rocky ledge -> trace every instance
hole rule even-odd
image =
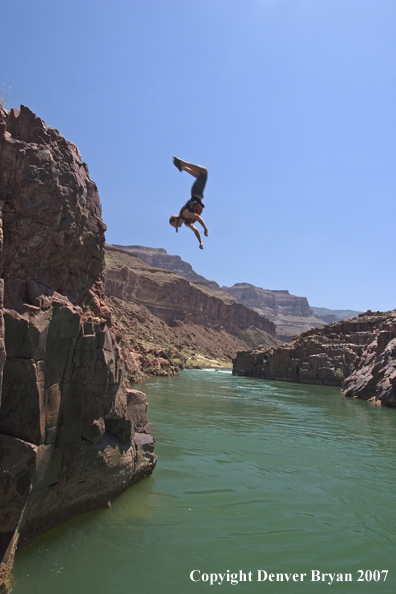
[[[339,386],[343,388],[345,395],[370,400],[390,406],[396,406],[396,310],[385,313],[369,311],[354,318],[330,324],[318,329],[311,330],[294,339],[291,343],[272,349],[260,349],[251,351],[239,352],[234,360],[233,374],[251,376],[271,380]]]
[[[149,434],[145,394],[130,388],[130,382],[140,369],[138,355],[134,352],[129,340],[113,320],[104,300],[103,279],[105,226],[101,218],[101,206],[96,186],[92,180],[76,146],[66,141],[58,131],[49,127],[26,107],[9,111],[0,108],[0,382],[1,389],[0,424],[0,591],[5,591],[16,548],[22,547],[41,534],[79,514],[103,506],[133,483],[152,472],[155,465],[154,440]]]

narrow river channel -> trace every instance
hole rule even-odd
[[[94,512],[63,525],[18,554],[14,571],[14,594],[183,594],[227,591],[249,593],[300,594],[324,592],[386,594],[396,592],[396,472],[396,411],[343,397],[336,388],[272,382],[232,376],[228,371],[188,370],[176,378],[151,378],[138,388],[147,393],[151,431],[156,440],[158,463],[153,475],[125,493],[108,509]]]

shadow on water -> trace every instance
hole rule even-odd
[[[209,582],[192,582],[188,576],[193,569],[202,573],[252,572],[252,581],[238,583],[238,592],[315,593],[327,587],[327,582],[311,582],[311,570],[352,575],[353,582],[336,582],[332,584],[334,591],[355,594],[373,591],[386,594],[395,590],[396,582],[393,573],[396,522],[393,511],[396,490],[394,441],[396,432],[396,411],[344,398],[337,388],[280,383],[232,376],[229,372],[191,370],[182,373],[179,378],[152,378],[141,387],[147,394],[152,432],[159,461],[153,476],[126,492],[108,509],[89,514],[60,527],[37,541],[17,556],[14,594],[70,594],[124,594],[142,589],[168,594],[198,592],[210,589]],[[307,573],[303,582],[257,582],[258,569],[276,573]],[[359,570],[390,570],[386,581],[357,582]],[[226,580],[222,588],[234,587]]]

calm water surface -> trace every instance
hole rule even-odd
[[[44,536],[18,555],[14,573],[14,594],[126,594],[144,591],[154,594],[185,594],[224,590],[255,594],[264,592],[297,594],[331,592],[354,594],[367,593],[390,594],[396,592],[395,438],[396,434],[396,411],[345,398],[335,388],[299,385],[233,377],[229,371],[184,371],[179,378],[160,378],[148,380],[143,386],[149,402],[149,415],[159,461],[153,475],[125,493],[108,509],[88,514],[61,527]],[[211,585],[207,582],[189,580],[193,569],[195,578],[211,573],[244,572],[252,581]],[[303,582],[257,581],[258,569],[270,573],[307,573]],[[324,573],[351,574],[353,582],[311,582],[312,569]],[[382,570],[389,570],[386,582],[383,575]]]

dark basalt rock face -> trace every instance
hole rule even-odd
[[[100,279],[103,263],[103,250],[105,226],[101,218],[101,206],[96,185],[89,177],[88,169],[75,145],[65,140],[58,131],[50,128],[26,107],[22,106],[20,110],[13,109],[7,114],[3,110],[0,124],[1,142],[0,146],[1,172],[0,182],[1,194],[0,203],[3,225],[3,246],[0,273],[5,282],[6,304],[8,295],[13,304],[16,298],[32,301],[38,306],[37,296],[55,291],[68,297],[73,304],[81,304],[89,301],[89,292]]]
[[[130,485],[152,472],[155,465],[154,442],[149,434],[145,394],[129,388],[131,380],[140,374],[139,361],[122,329],[113,323],[103,299],[104,233],[99,196],[76,147],[48,126],[23,105],[20,110],[0,111],[0,379],[1,383],[0,430],[0,591],[5,591],[16,548],[25,545],[41,534],[77,515],[105,505]]]
[[[343,387],[346,395],[362,398],[367,400],[371,399],[390,406],[396,406],[395,388],[396,384],[396,311],[385,313],[369,311],[354,318],[330,324],[318,329],[311,330],[299,336],[289,344],[271,349],[239,352],[234,360],[233,375],[246,375],[265,379],[303,383],[330,385]]]

